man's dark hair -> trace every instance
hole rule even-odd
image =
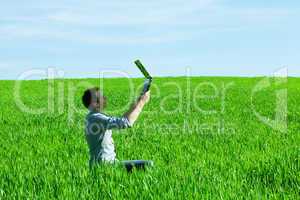
[[[99,92],[99,88],[97,87],[93,87],[95,88],[91,88],[86,90],[85,91],[82,97],[82,102],[86,108],[90,108],[89,107],[92,102],[93,98],[97,98],[97,93]],[[98,98],[97,101],[99,101]]]

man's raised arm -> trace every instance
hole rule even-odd
[[[147,92],[138,98],[136,102],[134,102],[129,110],[129,111],[124,114],[124,117],[126,117],[131,125],[132,127],[135,122],[140,114],[144,106],[150,99],[150,91]]]

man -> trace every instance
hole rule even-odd
[[[146,103],[150,100],[150,91],[147,92],[139,97],[136,102],[132,104],[131,108],[121,117],[114,117],[106,115],[102,113],[103,110],[106,106],[106,98],[102,94],[99,89],[95,87],[86,90],[82,97],[82,101],[84,105],[89,111],[89,112],[86,118],[86,131],[85,129],[87,143],[88,143],[90,155],[90,168],[96,164],[101,163],[108,163],[112,164],[119,163],[123,164],[127,169],[129,171],[131,171],[133,167],[144,169],[146,165],[152,166],[154,162],[150,161],[137,160],[131,161],[124,161],[120,162],[116,159],[116,155],[112,135],[112,129],[123,129],[132,127],[136,121]]]

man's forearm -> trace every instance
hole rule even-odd
[[[141,112],[145,104],[146,103],[139,98],[137,101],[138,102],[133,103],[131,107],[128,112],[124,114],[124,117],[126,117],[132,126],[134,124]]]

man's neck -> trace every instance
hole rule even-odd
[[[102,111],[99,109],[90,109],[88,110],[92,113],[100,113]]]

